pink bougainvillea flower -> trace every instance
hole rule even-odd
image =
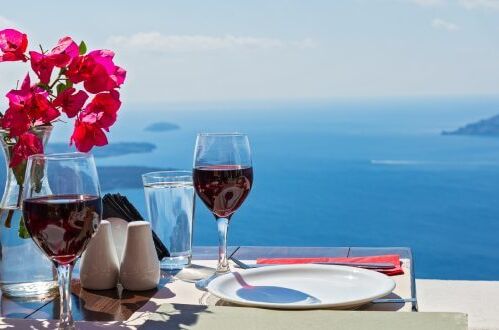
[[[19,136],[18,141],[12,150],[12,157],[10,163],[10,167],[14,167],[20,164],[25,160],[31,155],[36,154],[43,153],[43,146],[42,142],[34,133],[27,132]]]
[[[119,89],[126,79],[126,71],[114,63],[114,52],[107,50],[96,50],[84,55],[80,55],[80,48],[72,38],[67,36],[59,39],[55,47],[48,51],[32,51],[27,54],[28,38],[25,34],[14,29],[0,30],[0,61],[30,61],[31,67],[38,77],[36,84],[32,85],[28,74],[19,89],[13,89],[6,94],[9,104],[8,108],[0,119],[0,127],[8,131],[11,137],[16,138],[17,142],[10,151],[12,154],[10,166],[21,170],[25,169],[19,166],[30,155],[43,152],[42,141],[29,129],[43,125],[49,125],[64,112],[70,118],[75,118],[74,129],[70,139],[70,145],[74,144],[79,151],[88,152],[95,146],[103,146],[108,144],[106,133],[117,120],[117,114],[121,106]],[[53,73],[58,67],[60,70],[56,80],[52,83]],[[83,87],[80,91],[72,86],[82,82]],[[86,105],[90,93],[94,94],[90,102]],[[81,48],[87,48],[82,43]]]
[[[81,90],[75,93],[76,89],[74,88],[68,88],[58,95],[56,99],[54,100],[53,105],[56,107],[61,107],[62,111],[65,112],[68,117],[71,118],[75,117],[82,108],[88,98],[88,94]]]
[[[0,62],[11,61],[27,61],[26,55],[24,54],[28,46],[28,42],[27,35],[14,29],[5,29],[0,31]]]
[[[95,50],[87,55],[96,63],[93,69],[92,74],[84,83],[84,86],[86,90],[92,93],[98,93],[104,91],[109,91],[113,89],[118,88],[124,83],[126,76],[126,71],[120,67],[115,65],[113,61],[114,52],[107,50]]]
[[[93,69],[92,74],[88,80],[84,81],[84,88],[89,92],[95,94],[104,91],[108,91],[113,89],[116,87],[116,83],[112,80],[109,74],[102,65],[96,64]]]
[[[9,107],[6,111],[2,119],[2,128],[9,131],[9,136],[14,137],[19,136],[28,131],[31,125],[30,119],[28,115],[23,108],[15,107]]]
[[[53,69],[54,69],[54,61],[49,57],[43,54],[33,51],[29,52],[31,60],[30,59],[32,69],[36,73],[40,80],[41,84],[49,84]]]
[[[112,51],[104,50],[97,50],[89,53],[89,54],[76,58],[69,66],[67,74],[68,78],[74,83],[84,82],[85,89],[89,92],[95,94],[105,91],[109,91],[113,89],[118,88],[122,85],[126,77],[126,71],[120,67],[115,65],[113,61],[114,54]]]
[[[50,52],[43,54],[33,51],[29,52],[31,60],[31,66],[33,70],[38,76],[40,78],[40,82],[44,84],[48,84],[54,67],[59,67],[61,68],[66,66],[75,58],[79,56],[79,50],[77,44],[69,37],[65,37],[60,39],[57,45]]]
[[[50,58],[54,65],[60,68],[65,67],[75,58],[79,57],[79,48],[77,44],[73,41],[71,37],[67,36],[60,39],[55,47],[45,55]]]
[[[35,85],[30,87],[30,79],[29,74],[27,74],[21,86],[21,89],[17,90],[12,90],[7,93],[6,96],[9,100],[9,106],[23,107],[27,105],[31,102],[31,98],[33,97],[33,94],[39,94],[48,97],[48,92],[41,88]]]
[[[82,113],[82,121],[90,123],[95,123],[97,126],[106,130],[116,122],[117,117],[117,113],[121,105],[121,102],[119,98],[119,93],[113,90],[109,92],[102,92],[94,96],[94,97]]]
[[[124,83],[126,76],[126,71],[120,67],[115,65],[113,61],[114,56],[114,52],[109,50],[96,50],[89,53],[88,56],[92,58],[96,63],[101,65],[109,75],[116,85],[115,87],[120,87]]]
[[[101,128],[94,124],[77,119],[75,123],[75,127],[73,133],[71,137],[71,144],[74,143],[78,151],[84,152],[88,152],[95,146],[103,146],[109,143],[105,134]]]
[[[18,136],[26,131],[25,127],[29,128],[31,124],[38,125],[48,124],[60,116],[60,112],[53,106],[48,97],[48,93],[44,90],[36,86],[30,86],[30,79],[28,74],[22,85],[20,90],[11,90],[6,95],[9,101],[9,109],[6,113],[2,125],[3,128],[9,130],[11,136]]]
[[[30,78],[28,73],[23,82],[20,90],[11,90],[6,95],[9,101],[9,107],[6,111],[2,119],[2,128],[8,130],[11,137],[19,136],[24,133],[29,129],[31,122],[27,112],[25,110],[25,106],[30,103],[31,97],[32,95],[30,91]]]
[[[24,107],[27,102],[28,104],[30,97],[31,99],[31,94],[30,79],[29,74],[27,74],[21,86],[21,90],[13,90],[9,91],[6,95],[9,101],[9,106],[12,107],[20,108]]]
[[[79,83],[86,80],[91,76],[94,65],[94,62],[88,56],[83,55],[75,58],[69,65],[67,69],[66,75],[70,80],[71,82],[75,83]]]
[[[34,123],[35,126],[41,125],[48,124],[60,116],[60,112],[56,109],[52,103],[44,93],[34,93],[32,98],[31,103],[27,109],[30,117]]]
[[[46,84],[50,82],[51,75],[54,67],[59,67],[61,68],[66,66],[75,58],[79,56],[79,50],[77,44],[69,37],[65,37],[60,39],[57,45],[48,53],[44,54],[34,51],[29,52],[31,60],[31,66],[34,72],[38,75],[41,83]]]

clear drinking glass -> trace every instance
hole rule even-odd
[[[169,251],[170,257],[164,257],[161,261],[161,268],[166,270],[181,269],[190,264],[192,255],[192,234],[194,211],[194,191],[191,171],[161,171],[159,172],[153,172],[142,175],[148,214],[148,218],[151,223],[152,228],[159,238]]]
[[[57,268],[60,297],[60,316],[59,329],[74,329],[74,324],[71,312],[71,294],[70,289],[72,269],[76,261],[84,251],[89,241],[97,230],[101,220],[102,208],[98,176],[93,156],[85,153],[68,153],[64,154],[40,154],[30,156],[27,163],[25,185],[23,195],[23,216],[26,227],[32,239],[41,250],[54,264]]]
[[[200,281],[196,284],[198,288],[204,288],[213,277],[230,271],[227,256],[227,233],[229,222],[233,214],[244,202],[252,187],[253,181],[253,173],[250,146],[247,135],[238,133],[200,133],[197,137],[194,154],[193,177],[195,190],[200,198],[213,214],[217,222],[219,241],[219,258],[216,273],[211,277]]]

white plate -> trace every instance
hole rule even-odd
[[[359,306],[391,293],[395,287],[395,283],[392,279],[385,275],[374,271],[346,266],[306,264],[272,266],[236,271],[217,277],[208,284],[207,291],[227,301],[242,305],[283,309],[339,308],[344,309]]]

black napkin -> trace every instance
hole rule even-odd
[[[128,222],[139,221],[145,220],[142,216],[129,200],[128,200],[126,196],[122,196],[122,195],[118,193],[116,194],[107,194],[102,198],[103,204],[103,220],[111,217],[115,217],[123,219]],[[161,260],[165,257],[169,257],[170,253],[166,247],[161,241],[154,231],[152,231],[153,240],[158,257],[159,260]]]

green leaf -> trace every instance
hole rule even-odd
[[[79,53],[80,55],[84,55],[87,51],[87,47],[84,41],[81,41],[80,45],[79,46]]]
[[[61,94],[67,87],[65,84],[61,83],[59,83],[59,85],[58,83],[56,87],[57,93],[57,95]]]
[[[49,85],[42,83],[38,83],[37,86],[47,91],[50,91],[50,89]]]
[[[71,80],[66,80],[66,87],[68,88],[72,88],[73,86],[73,82],[69,81]]]
[[[23,216],[21,216],[20,221],[18,233],[20,238],[25,239],[31,238],[30,237],[30,235],[25,225],[24,219]]]

